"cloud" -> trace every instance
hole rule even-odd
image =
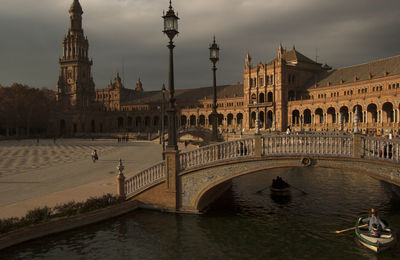
[[[221,48],[221,59],[218,65],[217,80],[219,84],[235,83],[242,80],[245,52],[250,51],[254,61],[266,62],[276,56],[277,47],[280,41],[290,49],[295,43],[297,50],[314,60],[318,49],[319,62],[326,62],[335,67],[353,65],[371,60],[399,54],[400,38],[397,27],[400,21],[398,0],[387,0],[383,2],[372,0],[285,0],[204,0],[198,1],[174,0],[173,5],[179,16],[179,34],[175,40],[174,56],[176,88],[209,86],[212,82],[211,63],[208,59],[208,47],[214,33]],[[167,83],[168,69],[168,60],[167,37],[162,34],[162,11],[168,9],[169,0],[80,0],[84,12],[83,26],[90,43],[89,55],[95,60],[92,69],[97,88],[104,88],[117,71],[121,72],[128,87],[134,87],[136,80],[140,76],[146,90],[160,89],[163,83]],[[0,30],[3,36],[0,42],[0,84],[6,85],[16,81],[39,87],[44,86],[54,89],[59,73],[58,57],[61,55],[62,39],[67,32],[69,24],[68,10],[73,0],[38,0],[34,1],[18,0],[2,0],[2,7],[0,11]]]

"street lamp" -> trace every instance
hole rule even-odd
[[[170,96],[169,103],[169,108],[167,109],[168,117],[168,142],[167,149],[172,150],[178,150],[177,143],[176,130],[175,119],[176,111],[175,107],[174,86],[173,56],[173,48],[175,47],[172,40],[178,33],[178,22],[179,18],[175,14],[174,9],[173,11],[171,0],[170,1],[169,10],[162,17],[164,20],[164,28],[163,32],[167,35],[170,41],[167,47],[169,48],[169,79],[168,84]]]
[[[165,94],[166,90],[165,88],[165,84],[163,84],[162,91],[162,96],[161,113],[161,131],[160,140],[162,144],[163,153],[165,151],[165,147],[164,130],[165,132],[164,128],[165,122],[164,123],[165,105],[164,103],[165,99]]]
[[[218,133],[217,126],[218,120],[217,105],[217,101],[216,80],[216,70],[217,70],[216,66],[216,62],[218,62],[219,58],[219,47],[216,43],[215,41],[215,37],[214,35],[213,42],[209,47],[210,53],[210,59],[213,64],[213,69],[212,67],[213,73],[213,102],[212,111],[211,116],[212,114],[212,136],[214,141],[218,141]]]

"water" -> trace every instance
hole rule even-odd
[[[232,188],[213,204],[208,212],[202,215],[194,215],[162,213],[154,211],[139,210],[118,218],[84,228],[26,243],[3,251],[0,256],[5,259],[400,259],[400,246],[377,255],[359,244],[355,239],[354,231],[337,234],[331,232],[354,226],[357,216],[367,214],[369,208],[374,207],[379,210],[380,215],[388,221],[394,229],[400,231],[400,189],[367,176],[335,170],[318,168],[293,168],[265,171],[235,179],[232,183]],[[270,189],[265,189],[278,174],[299,190],[293,189],[290,198],[282,201],[270,196]]]

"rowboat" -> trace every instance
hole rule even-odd
[[[271,194],[279,196],[289,196],[290,194],[290,186],[288,187],[281,188],[273,187],[272,185],[270,186]]]
[[[368,226],[362,225],[365,224],[361,221],[365,218],[360,217],[357,221],[356,224],[355,233],[357,237],[357,238],[361,244],[377,253],[394,245],[396,240],[392,233],[392,231],[388,226],[387,222],[383,220],[382,220],[387,227],[386,229],[382,231],[381,230],[380,235],[374,235],[369,232],[369,230]]]

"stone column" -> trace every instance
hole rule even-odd
[[[165,198],[167,202],[165,206],[170,210],[177,210],[178,208],[178,200],[179,188],[177,182],[177,177],[179,170],[179,151],[177,150],[170,149],[166,149],[164,153],[165,154],[166,176],[166,195],[167,197]]]
[[[357,133],[353,133],[353,157],[356,158],[361,158],[363,154],[362,147],[362,143],[361,134]]]
[[[255,157],[262,157],[262,136],[260,134],[256,134],[255,137]]]
[[[124,167],[122,163],[122,161],[120,158],[117,168],[119,172],[118,176],[117,177],[117,193],[118,197],[123,198],[125,198],[126,194],[125,193],[125,177],[123,174]]]

